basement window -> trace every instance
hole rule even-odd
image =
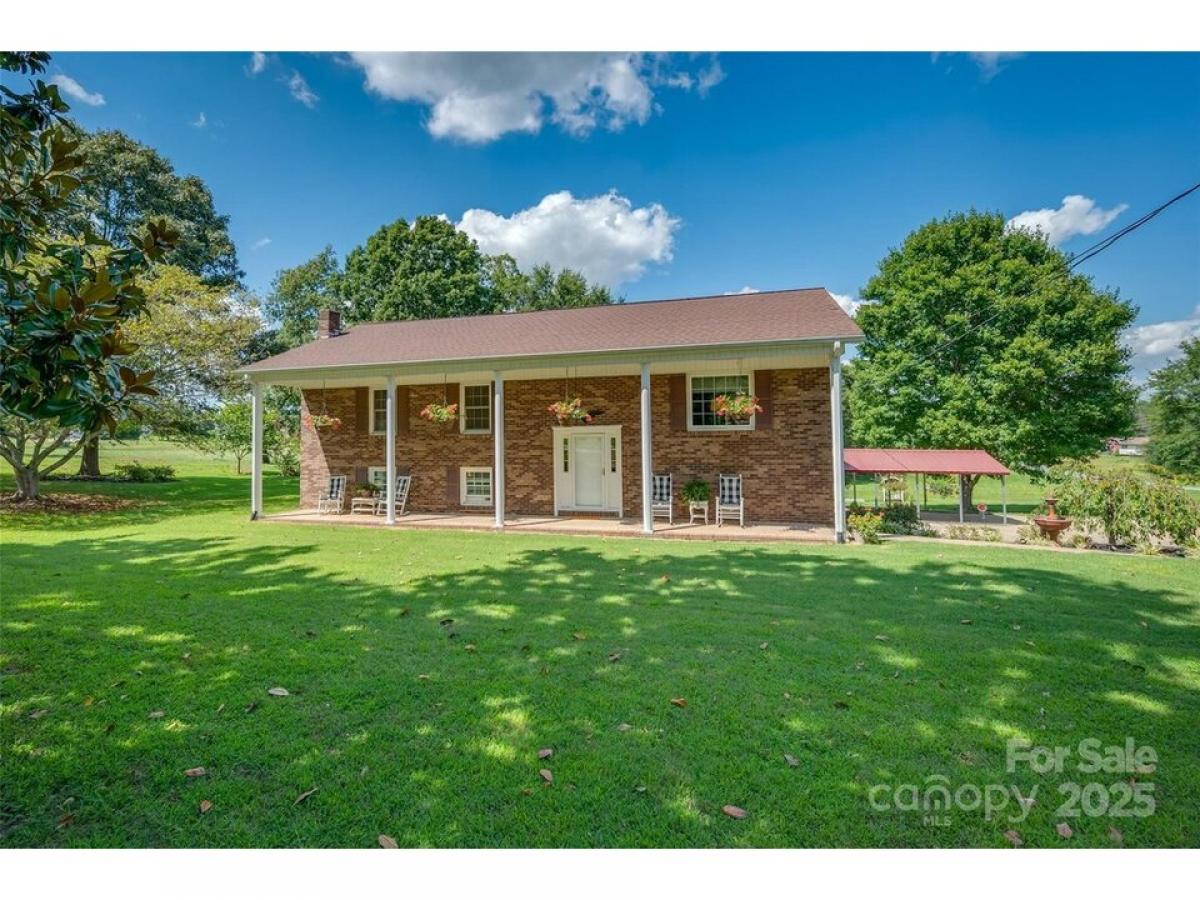
[[[465,506],[489,506],[493,504],[492,485],[492,469],[488,467],[461,467],[460,472],[460,503]]]

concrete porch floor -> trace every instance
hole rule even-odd
[[[744,528],[735,525],[689,525],[686,520],[670,525],[664,520],[655,520],[655,538],[687,540],[724,540],[758,542],[772,541],[822,543],[834,542],[833,527],[801,524],[749,524]],[[492,515],[411,512],[399,518],[394,526],[387,526],[383,517],[366,514],[319,514],[311,510],[298,511],[263,516],[260,521],[305,524],[330,524],[369,527],[479,531],[495,531]],[[578,518],[543,516],[512,516],[505,520],[505,530],[514,533],[560,534],[608,537],[649,537],[642,533],[640,520],[605,518]]]

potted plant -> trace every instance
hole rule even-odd
[[[458,407],[456,403],[447,404],[445,403],[431,402],[421,409],[419,415],[424,419],[432,423],[441,424],[449,423],[456,420]]]
[[[696,479],[688,482],[683,486],[681,494],[682,498],[688,505],[690,523],[694,523],[697,515],[702,515],[705,523],[708,524],[708,505],[711,495],[711,487],[709,483],[702,480]]]
[[[354,486],[354,496],[363,497],[374,497],[380,490],[378,485],[372,482],[360,482]]]
[[[342,420],[335,416],[330,415],[326,413],[318,413],[316,414],[309,414],[304,417],[304,424],[313,429],[339,431],[342,425]]]
[[[591,424],[594,418],[593,414],[582,407],[582,398],[577,397],[567,400],[556,401],[546,409],[557,421],[560,426],[570,423],[576,423]]]
[[[744,424],[749,422],[753,414],[763,411],[757,397],[743,392],[727,393],[714,396],[710,404],[711,411],[720,417],[734,423]]]

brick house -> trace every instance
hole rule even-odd
[[[311,508],[332,474],[385,487],[398,475],[411,475],[408,509],[427,512],[490,512],[502,528],[506,517],[602,515],[642,520],[643,531],[653,531],[648,485],[653,473],[671,473],[676,516],[687,516],[679,489],[693,478],[715,484],[719,473],[741,473],[748,521],[833,525],[844,520],[841,477],[835,477],[833,460],[841,457],[841,352],[863,334],[824,289],[816,288],[496,315],[365,324],[342,329],[337,312],[321,313],[316,341],[244,367],[255,400],[252,515],[261,512],[261,390],[271,384],[297,387],[302,394],[300,505]],[[713,398],[744,393],[756,397],[762,411],[736,422],[713,411]],[[547,408],[557,401],[579,398],[592,421],[559,423]],[[439,425],[420,416],[427,404],[457,404],[457,420]],[[312,428],[313,415],[336,418],[340,427]]]

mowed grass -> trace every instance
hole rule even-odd
[[[1200,564],[1187,560],[910,542],[871,547],[792,547],[407,531],[247,522],[248,479],[197,459],[195,473],[169,485],[55,484],[53,490],[112,492],[144,501],[140,507],[86,517],[6,516],[0,553],[0,843],[6,846],[374,846],[383,833],[405,846],[556,847],[565,846],[1007,846],[1004,831],[1016,828],[1027,846],[1113,846],[1112,824],[1127,846],[1196,846],[1200,837]],[[1144,819],[1058,816],[1062,782],[1125,782],[1127,775],[1055,774],[1005,770],[1006,739],[1073,747],[1086,737],[1119,745],[1128,736],[1158,752],[1157,772],[1134,776],[1153,783],[1157,811]],[[1015,802],[989,822],[981,811],[950,811],[946,824],[926,824],[921,813],[871,809],[873,784],[926,786],[939,775],[952,786],[1004,784],[1039,793],[1026,821],[1014,825]],[[265,484],[269,509],[293,507],[296,482],[272,476]],[[741,821],[722,814],[725,804],[747,810]],[[1071,823],[1072,839],[1055,833],[1059,821]]]

